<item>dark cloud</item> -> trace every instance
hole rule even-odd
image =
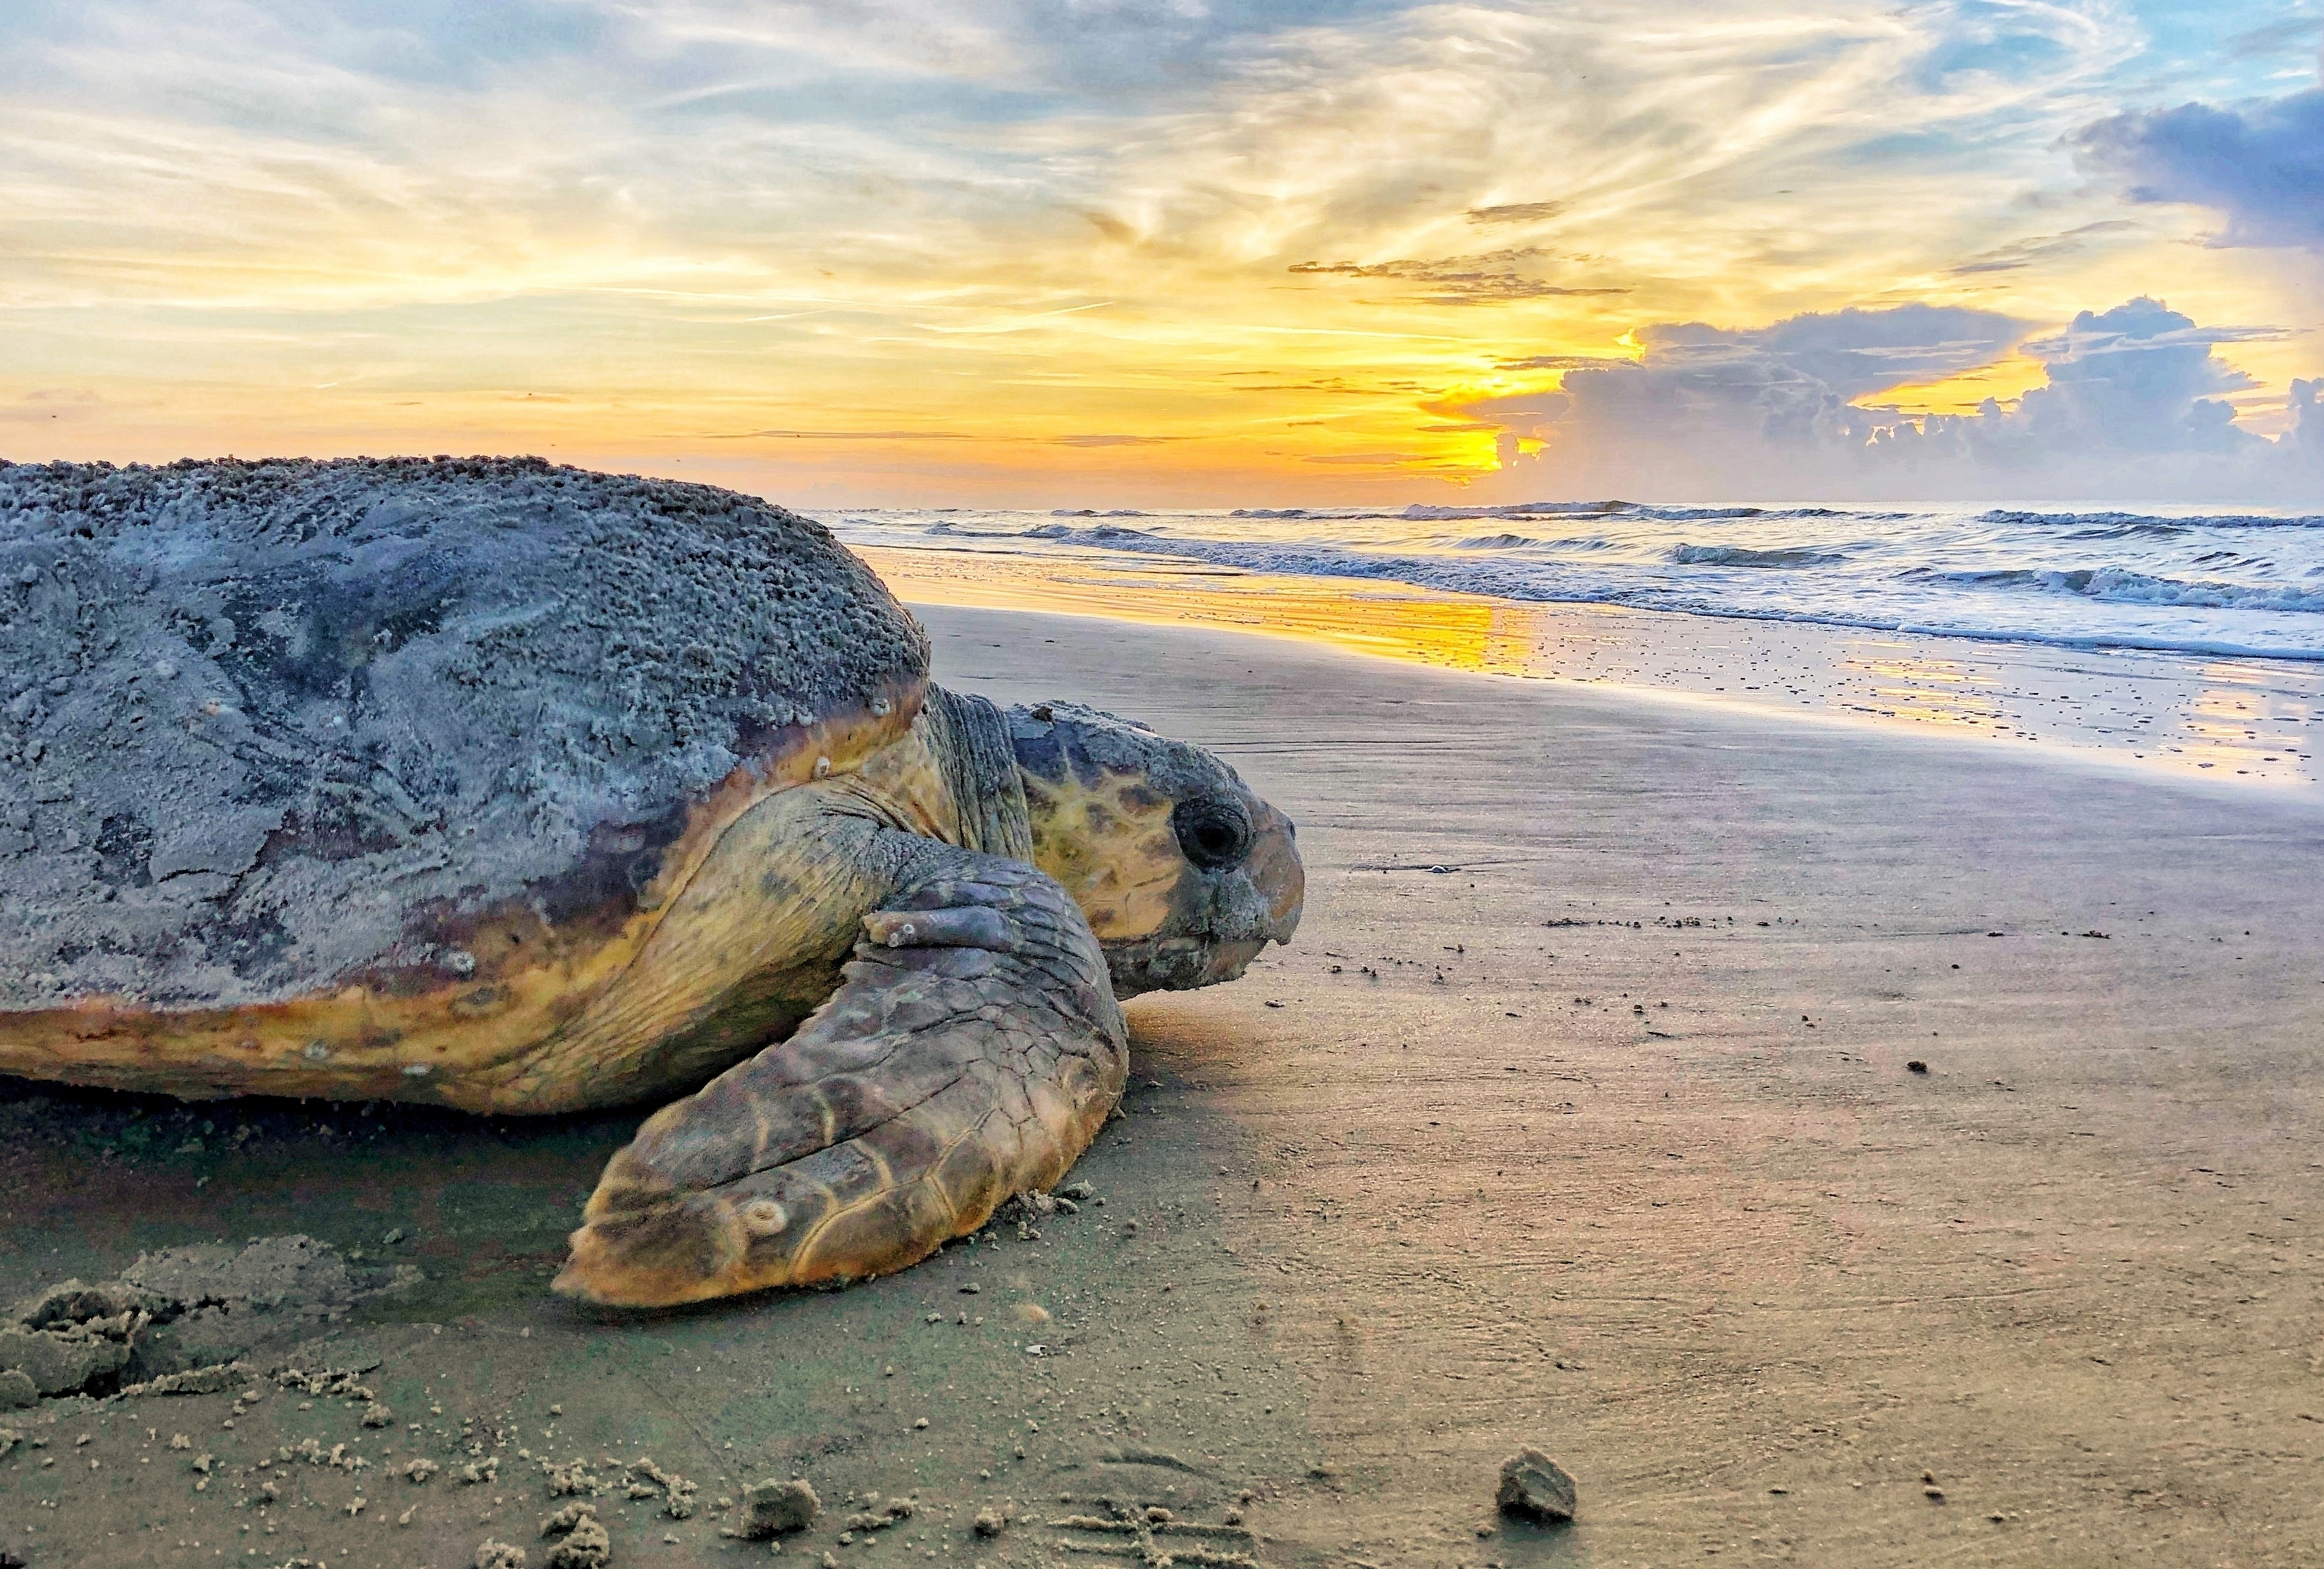
[[[1496,360],[1497,367],[1507,370],[1547,370],[1566,371],[1628,365],[1637,362],[1624,357],[1574,355],[1543,355]]]
[[[1302,381],[1287,381],[1243,384],[1229,389],[1240,392],[1296,392],[1355,396],[1383,396],[1397,394],[1410,389],[1412,383],[1397,382],[1370,384],[1357,384],[1342,376]],[[1270,373],[1226,373],[1231,375]]]
[[[2308,43],[2324,31],[2324,17],[2310,16],[2290,18],[2254,29],[2227,40],[2224,51],[2230,60],[2246,60],[2275,57]]]
[[[2132,200],[2144,203],[2182,203],[2208,208],[2225,216],[2228,225],[2218,242],[2228,245],[2324,247],[2324,88],[2226,109],[2194,102],[2158,112],[2123,114],[2092,124],[2071,138],[2077,155],[2086,168],[2119,183]]]
[[[1696,387],[1711,397],[1714,389],[1747,383],[1765,387],[1808,383],[1844,400],[1915,382],[1939,379],[1994,361],[2024,334],[2029,324],[1996,312],[1914,303],[1886,309],[1803,314],[1759,329],[1729,330],[1698,323],[1661,324],[1641,329],[1642,360],[1572,355],[1534,355],[1499,360],[1500,368],[1567,371],[1566,385],[1613,386],[1633,374],[1649,374],[1669,387]]]
[[[1053,438],[1053,444],[1078,448],[1101,448],[1157,445],[1185,439],[1177,437],[1153,436],[1125,434],[1071,434]]]
[[[1468,403],[1457,411],[1504,427],[1503,463],[1512,490],[1530,494],[1753,497],[2138,496],[2147,500],[2293,493],[2324,479],[2324,381],[2294,383],[2295,431],[2275,443],[2237,427],[2226,394],[2255,384],[2214,352],[2218,345],[2282,335],[2277,328],[2207,327],[2143,297],[2021,343],[2024,324],[1990,313],[1923,305],[1803,316],[1746,332],[1677,323],[1641,330],[1638,362],[1537,355],[1540,364],[1566,371],[1559,390]],[[1870,401],[1883,390],[1987,365],[2014,346],[2043,360],[2049,382],[2007,407],[1989,398],[1975,414],[1909,416]],[[1519,438],[1544,444],[1538,457],[1517,454]]]
[[[739,432],[706,433],[702,438],[722,440],[769,438],[843,441],[964,441],[981,439],[970,433],[899,429],[871,430],[825,429],[762,429]]]
[[[1398,298],[1409,302],[1451,305],[1490,304],[1545,297],[1615,295],[1629,292],[1627,288],[1563,286],[1528,275],[1527,269],[1538,267],[1554,254],[1539,248],[1525,247],[1431,260],[1406,259],[1371,263],[1309,262],[1292,264],[1286,271],[1296,275],[1331,275],[1396,281],[1417,286]]]
[[[2138,226],[2127,219],[2111,219],[2087,224],[2060,234],[2015,241],[1984,253],[1951,269],[1955,276],[2022,270],[2037,263],[2080,252],[2092,235],[2135,230]]]
[[[96,394],[82,389],[46,388],[31,391],[11,404],[0,404],[0,422],[24,423],[76,420],[97,414],[105,405]]]
[[[1467,209],[1465,216],[1471,223],[1484,225],[1534,222],[1550,217],[1563,210],[1566,204],[1557,201],[1533,202],[1489,206]]]

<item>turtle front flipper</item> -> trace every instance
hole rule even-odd
[[[604,1171],[555,1288],[568,1295],[620,1306],[664,1306],[773,1287],[858,1278],[899,1269],[982,1224],[1008,1196],[1054,1185],[1082,1154],[1117,1103],[1127,1075],[1126,1030],[1098,944],[1078,907],[1052,879],[1019,861],[930,844],[919,874],[862,923],[865,933],[836,992],[793,1035],[652,1116]]]

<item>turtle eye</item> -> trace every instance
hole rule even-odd
[[[1172,811],[1171,825],[1185,856],[1196,866],[1213,872],[1240,864],[1249,854],[1252,841],[1249,817],[1241,803],[1230,798],[1199,798],[1180,801]]]

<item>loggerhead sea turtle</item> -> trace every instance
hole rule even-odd
[[[1296,925],[1305,883],[1290,824],[1211,753],[1080,706],[1000,708],[930,683],[927,635],[864,566],[812,521],[728,491],[508,458],[0,467],[0,1073],[203,1098],[244,1094],[424,1102],[488,1112],[551,1112],[673,1096],[605,1168],[557,1288],[595,1301],[645,1306],[891,1271],[980,1224],[1010,1195],[1054,1185],[1086,1147],[1123,1089],[1128,1051],[1116,997],[1231,979]]]

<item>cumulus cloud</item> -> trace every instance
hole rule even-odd
[[[1637,362],[1570,355],[1534,356],[1511,365],[1566,372],[1560,391],[1473,402],[1461,411],[1564,446],[1614,448],[1640,441],[1741,452],[1844,439],[1863,416],[1850,400],[1911,383],[1934,380],[1991,362],[2022,337],[2029,325],[1994,312],[1914,304],[1884,310],[1805,314],[1756,330],[1724,330],[1701,323],[1666,324],[1640,329],[1643,355]]]
[[[2324,466],[2324,381],[2293,383],[2294,429],[2273,442],[2239,428],[2225,395],[2255,384],[2214,351],[2221,345],[2282,335],[2272,328],[2209,328],[2143,297],[2101,313],[2083,312],[2060,331],[2024,339],[2024,324],[1992,313],[1920,305],[1803,316],[1744,332],[1686,323],[1642,331],[1639,361],[1573,363],[1555,392],[1467,403],[1460,411],[1502,426],[1503,487],[1530,494],[1859,499],[1887,497],[2125,498],[2312,495]],[[2049,382],[2008,406],[1990,399],[1969,416],[1907,415],[1872,401],[1882,391],[1987,365],[2011,346],[2043,361]]]
[[[2231,245],[2324,248],[2324,88],[2225,108],[2195,102],[2163,111],[2117,115],[2088,126],[2072,138],[2075,151],[2087,168],[2118,181],[2134,202],[2191,204],[2218,211],[2227,220],[2217,243]]]

